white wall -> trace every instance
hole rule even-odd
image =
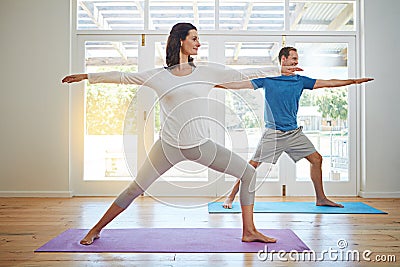
[[[0,0],[0,128],[0,196],[37,195],[51,195],[64,196],[69,195],[68,128],[68,86],[60,84],[60,79],[69,72],[70,54],[70,0]],[[400,196],[399,152],[400,146],[400,123],[398,108],[400,104],[400,86],[396,78],[398,74],[400,40],[398,27],[400,23],[397,13],[400,8],[400,0],[364,0],[365,29],[363,33],[365,58],[362,59],[364,75],[374,77],[375,81],[366,85],[361,104],[365,112],[362,123],[364,127],[362,143],[362,150],[365,162],[362,163],[361,196],[371,197]]]
[[[374,77],[375,81],[367,85],[364,96],[364,103],[365,115],[364,122],[365,130],[363,144],[364,159],[360,195],[366,197],[400,197],[400,159],[399,155],[400,145],[400,120],[399,116],[400,98],[400,84],[397,79],[399,75],[400,49],[400,37],[399,33],[400,19],[398,13],[400,6],[400,0],[364,0],[364,14],[365,18],[364,47],[365,58],[364,65],[366,76]]]
[[[59,82],[65,74],[69,73],[70,39],[70,0],[0,0],[0,139],[0,196],[49,195],[68,195],[69,187],[68,146],[68,88]]]

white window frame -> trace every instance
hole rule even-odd
[[[74,195],[114,195],[119,192],[126,186],[127,182],[107,182],[109,181],[95,182],[100,186],[93,186],[92,182],[88,183],[84,186],[77,181],[83,178],[83,144],[84,122],[84,85],[81,83],[71,85],[70,96],[70,114],[69,118],[70,130],[70,184]],[[71,52],[72,50],[70,62],[71,73],[79,73],[84,71],[84,48],[81,44],[82,40],[99,40],[99,38],[106,38],[103,40],[119,40],[123,39],[132,41],[134,35],[140,43],[142,35],[146,36],[157,35],[165,35],[169,32],[148,30],[148,8],[145,9],[145,30],[141,31],[133,31],[77,30],[77,0],[71,0]],[[360,103],[361,95],[360,90],[351,90],[353,104],[350,107],[349,113],[355,121],[352,135],[351,150],[351,170],[349,174],[356,180],[356,190],[355,195],[359,192],[361,161],[360,146],[361,134],[361,112]],[[324,36],[332,38],[339,38],[346,36],[355,38],[355,47],[354,72],[358,78],[362,70],[358,67],[360,62],[360,31],[361,23],[357,23],[355,31],[290,31],[288,28],[289,0],[285,0],[285,30],[279,33],[279,37],[314,36]],[[219,16],[218,6],[219,0],[215,0],[216,4],[215,16],[216,30],[212,31],[204,31],[200,32],[201,38],[209,37],[215,41],[219,38],[226,39],[230,36],[248,38],[253,39],[260,35],[265,36],[277,36],[278,32],[274,31],[265,31],[261,32],[253,31],[222,31],[218,30]],[[360,16],[360,0],[357,0],[354,17],[356,22]],[[210,60],[220,57],[222,51],[218,49],[214,51],[210,51]],[[146,65],[140,65],[139,69],[147,69]],[[220,191],[216,190],[216,195],[221,194],[224,190]],[[145,6],[148,7],[148,0],[145,0]],[[100,190],[98,188],[107,188],[107,191]],[[275,195],[281,195],[280,191]],[[210,46],[214,45],[211,41]]]

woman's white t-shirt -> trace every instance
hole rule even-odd
[[[164,68],[159,68],[137,73],[109,72],[97,73],[89,73],[88,78],[90,83],[109,83],[132,84],[143,85],[152,88],[157,94],[160,104],[160,117],[161,125],[160,138],[164,141],[173,146],[183,149],[195,147],[205,143],[210,137],[210,124],[214,119],[209,116],[209,103],[210,99],[209,94],[215,85],[227,82],[245,80],[257,77],[264,77],[271,74],[276,75],[280,69],[276,68],[261,68],[240,70],[228,69],[219,65],[200,65],[195,68],[191,74],[184,76],[178,76],[174,75],[168,70]]]

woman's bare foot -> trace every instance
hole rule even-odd
[[[277,239],[270,237],[268,237],[264,235],[256,230],[252,231],[254,232],[244,232],[242,237],[242,241],[245,242],[257,242],[270,243],[274,243],[278,240]]]
[[[87,234],[80,242],[80,244],[85,245],[91,245],[94,241],[96,239],[100,238],[100,232],[96,230],[91,229]]]
[[[228,196],[227,196],[223,204],[223,208],[228,209],[232,209],[232,205],[234,198],[232,198]]]
[[[326,198],[319,200],[317,198],[316,205],[317,206],[325,206],[338,207],[343,208],[344,206],[342,204],[336,203],[332,201],[327,198]]]

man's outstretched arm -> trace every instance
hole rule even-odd
[[[314,89],[332,87],[339,87],[354,84],[359,84],[373,80],[375,80],[372,78],[362,78],[358,79],[351,79],[341,80],[337,79],[325,80],[319,80],[321,79],[316,80],[316,82],[313,88]]]

